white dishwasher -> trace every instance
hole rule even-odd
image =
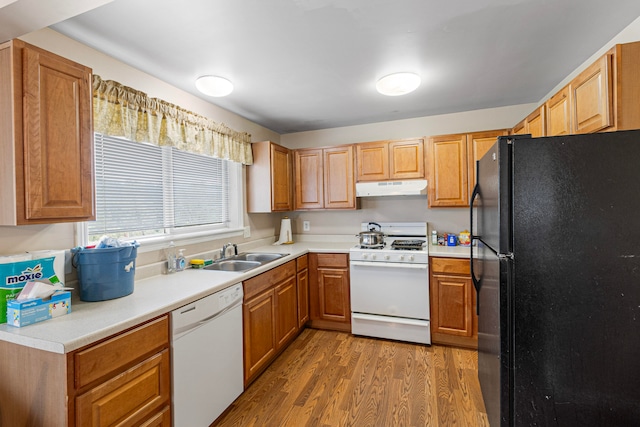
[[[237,284],[175,310],[171,313],[172,325],[172,378],[173,426],[178,427],[192,427],[209,426],[243,391],[243,374],[242,307],[243,291],[242,284]]]

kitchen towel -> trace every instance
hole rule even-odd
[[[294,243],[292,239],[291,221],[288,217],[284,217],[281,221],[281,225],[279,239],[273,245],[290,244]]]

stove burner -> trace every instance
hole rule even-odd
[[[384,244],[374,245],[358,245],[358,248],[361,249],[383,249],[385,245]]]
[[[391,248],[395,250],[422,250],[425,243],[425,240],[394,240],[391,245]]]

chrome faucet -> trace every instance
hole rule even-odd
[[[227,257],[227,252],[229,247],[233,247],[234,249],[234,255],[237,255],[238,253],[237,246],[236,244],[228,243],[224,245],[223,246],[221,252],[221,258],[223,258],[223,259]]]

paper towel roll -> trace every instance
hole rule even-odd
[[[291,221],[288,217],[284,217],[281,221],[280,235],[278,241],[274,244],[290,244],[294,243],[292,239]]]
[[[65,250],[42,250],[38,251],[32,251],[29,253],[32,257],[32,259],[37,259],[51,257],[55,257],[53,265],[54,271],[59,280],[64,283],[65,281]]]

